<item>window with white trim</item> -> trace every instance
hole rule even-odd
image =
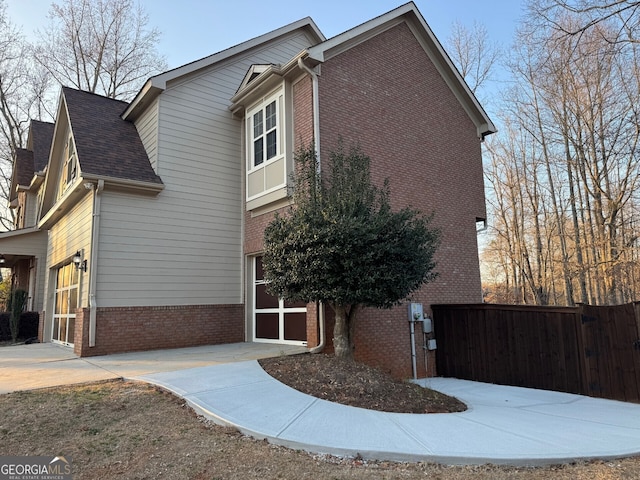
[[[282,197],[286,196],[287,172],[287,165],[285,157],[285,90],[282,86],[247,109],[245,116],[246,127],[247,199],[249,208],[258,204],[264,204]]]
[[[58,190],[58,198],[62,196],[70,184],[75,180],[77,173],[77,157],[73,140],[73,136],[69,135],[68,140],[65,146],[63,167],[60,176],[60,180]]]
[[[275,159],[282,154],[282,144],[280,136],[280,115],[281,107],[279,104],[282,100],[282,95],[278,94],[270,97],[251,110],[248,116],[249,123],[250,145],[250,161],[249,170],[259,168],[265,163]]]
[[[277,101],[274,100],[259,110],[252,115],[253,133],[253,138],[252,142],[253,150],[253,167],[257,167],[275,157],[278,153],[278,116]]]

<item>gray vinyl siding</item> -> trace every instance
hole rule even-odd
[[[55,272],[58,267],[70,262],[77,251],[83,251],[85,259],[89,260],[91,256],[91,241],[93,200],[91,191],[87,193],[64,217],[53,225],[49,232],[49,239],[47,247],[47,265],[48,273],[45,277],[45,283],[47,320],[51,320],[53,298],[55,291]],[[81,273],[79,297],[80,307],[88,307],[89,271]]]
[[[24,224],[24,228],[35,226],[37,222],[37,195],[28,191],[26,194],[25,209]]]
[[[152,166],[157,175],[159,173],[158,169],[157,154],[158,120],[158,101],[156,99],[141,116],[135,123],[136,128],[143,144]]]
[[[237,276],[237,266],[233,260],[238,257],[239,241],[231,228],[220,228],[226,220],[204,208],[192,209],[190,214],[185,214],[185,209],[189,209],[188,198],[175,204],[171,201],[171,192],[163,192],[157,197],[143,197],[136,195],[104,191],[102,198],[98,274],[98,306],[130,306],[240,303],[239,292],[231,279]]]
[[[157,99],[157,167],[165,189],[154,198],[105,190],[102,200],[100,236],[97,303],[99,307],[120,306],[214,304],[238,304],[243,302],[243,273],[242,224],[244,203],[242,189],[241,120],[233,118],[229,110],[230,101],[251,65],[258,63],[285,63],[309,45],[309,40],[298,31],[268,48],[250,51],[173,83]],[[151,119],[153,115],[143,115],[136,123],[148,153],[152,153]]]

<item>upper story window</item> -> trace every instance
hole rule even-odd
[[[67,188],[75,179],[77,175],[77,157],[72,136],[70,135],[65,146],[64,155],[64,163],[62,169],[58,191],[58,198],[65,192]]]
[[[253,114],[253,167],[256,167],[276,156],[278,152],[278,112],[276,99]]]
[[[246,195],[248,209],[256,208],[286,197],[286,189],[288,168],[286,158],[286,139],[285,90],[284,85],[248,108],[245,115],[246,134],[247,170]]]
[[[249,139],[250,140],[249,165],[250,170],[261,167],[264,164],[282,155],[281,126],[281,116],[283,96],[281,90],[275,94],[266,98],[250,110],[247,114]]]

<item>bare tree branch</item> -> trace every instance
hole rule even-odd
[[[491,79],[501,54],[501,49],[498,44],[490,41],[487,29],[479,23],[474,23],[472,29],[469,29],[459,22],[454,22],[447,44],[447,52],[474,94],[486,84]]]
[[[631,0],[534,0],[529,3],[529,8],[533,15],[564,34],[572,36],[580,36],[602,23],[610,23],[618,26],[610,32],[609,36],[603,37],[608,43],[615,43],[636,42],[640,41],[640,1]],[[568,24],[563,21],[567,14],[580,18],[579,24]]]
[[[58,83],[115,98],[129,100],[135,95],[145,79],[167,68],[166,60],[156,51],[156,45],[161,33],[156,29],[147,29],[148,17],[141,6],[135,7],[133,0],[62,0],[60,4],[53,4],[49,13],[50,25],[39,33],[39,41],[34,49],[35,60],[53,76]]]

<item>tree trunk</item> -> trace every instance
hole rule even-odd
[[[355,322],[356,312],[359,305],[337,305],[333,304],[332,307],[335,313],[334,336],[333,340],[335,357],[353,360],[353,356],[355,348],[354,342]]]
[[[335,319],[333,343],[334,347],[334,353],[335,357],[353,360],[353,352],[351,334],[350,315],[347,314],[347,308],[342,305],[331,305],[335,313]]]

